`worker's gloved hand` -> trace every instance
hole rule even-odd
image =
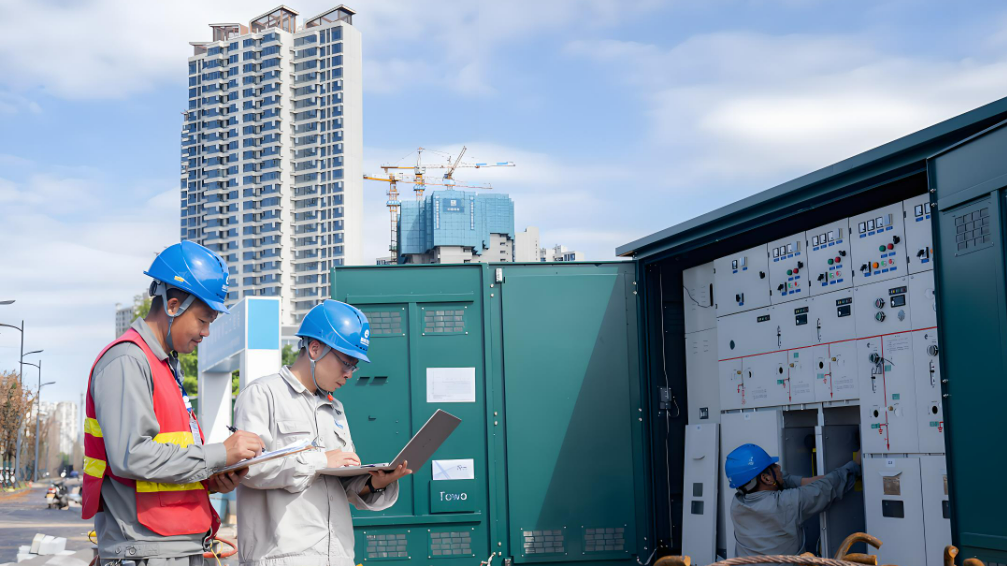
[[[391,472],[377,471],[368,472],[372,475],[372,484],[376,489],[380,489],[384,488],[405,476],[414,473],[408,467],[408,461],[404,461],[396,469]]]
[[[860,451],[856,451],[853,455],[853,460],[857,465],[861,465],[862,463],[861,453]]]
[[[248,467],[239,471],[220,474],[213,476],[209,479],[209,487],[211,492],[226,493],[233,491],[237,487],[241,480],[248,473]]]
[[[247,431],[238,430],[229,436],[223,443],[226,450],[226,465],[232,465],[243,460],[254,457],[260,454],[265,447],[258,435]]]
[[[356,466],[360,465],[360,459],[355,453],[338,450],[326,451],[327,467],[331,468],[335,468],[347,466]]]

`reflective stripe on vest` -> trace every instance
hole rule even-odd
[[[86,402],[85,439],[85,461],[82,494],[82,517],[89,520],[99,510],[101,498],[101,486],[106,476],[136,490],[137,522],[159,535],[170,536],[215,532],[220,523],[215,511],[209,505],[208,490],[205,482],[178,484],[130,480],[114,475],[108,465],[102,431],[95,412],[91,378],[89,378]],[[105,348],[99,356],[98,360],[113,346],[126,342],[135,344],[144,352],[152,373],[153,391],[152,397],[155,416],[161,432],[155,435],[153,441],[164,444],[172,444],[184,449],[196,442],[190,424],[190,416],[184,405],[174,375],[166,362],[157,359],[137,331],[130,329],[121,337]],[[129,521],[127,517],[116,517],[121,521]]]

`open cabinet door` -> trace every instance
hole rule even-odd
[[[962,558],[977,557],[988,563],[1007,563],[1007,521],[1003,521],[1003,511],[1007,506],[1007,493],[995,487],[994,475],[1007,467],[1007,454],[994,439],[1007,423],[1003,406],[1007,393],[1007,292],[1005,285],[1003,216],[1007,169],[1007,122],[1002,122],[941,152],[927,160],[935,236],[940,367],[948,464],[949,496],[953,541],[961,550]]]

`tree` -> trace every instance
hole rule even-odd
[[[281,355],[282,357],[282,364],[285,366],[292,366],[296,360],[299,351],[294,349],[292,345],[288,344],[283,346]]]
[[[149,313],[151,306],[151,297],[146,294],[139,294],[134,296],[134,303],[133,312],[134,310],[132,321],[134,321],[138,318],[145,318]]]
[[[20,381],[18,373],[13,371],[7,372],[0,371],[0,464],[10,467],[18,461],[19,451],[23,444],[24,434],[24,426],[32,409],[34,397],[30,392],[22,387]],[[18,478],[23,477],[19,469]]]

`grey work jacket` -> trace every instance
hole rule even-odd
[[[205,480],[226,463],[226,450],[222,444],[191,445],[186,448],[152,441],[160,431],[153,407],[153,380],[151,368],[143,351],[135,344],[123,343],[110,348],[96,363],[91,377],[91,392],[97,420],[101,428],[109,467],[113,473],[122,478],[180,484]],[[166,537],[149,530],[137,521],[135,489],[106,476],[101,487],[103,511],[95,515],[94,522],[98,540],[98,550],[102,559],[123,559],[168,558],[202,554],[204,534],[183,535]],[[163,360],[168,357],[146,322],[138,318],[130,327],[137,331],[157,358]],[[170,362],[175,372],[179,375],[178,362],[173,358]]]
[[[252,466],[237,491],[239,556],[241,566],[354,566],[354,540],[349,503],[361,510],[381,511],[393,505],[398,497],[398,482],[393,483],[381,494],[371,493],[361,499],[359,493],[367,483],[368,475],[351,478],[317,475],[317,471],[328,466],[324,451],[339,449],[349,452],[356,452],[342,405],[337,399],[331,402],[308,391],[286,366],[279,373],[255,380],[240,393],[235,408],[235,428],[258,434],[268,450],[275,450],[303,440],[317,438],[323,449],[310,451]]]
[[[784,555],[797,555],[805,551],[802,526],[807,519],[824,511],[834,501],[840,499],[853,488],[856,476],[860,474],[860,466],[852,461],[817,480],[802,487],[798,476],[784,475],[784,489],[777,491],[763,491],[746,494],[736,493],[731,505],[731,517],[734,527],[737,556]]]

